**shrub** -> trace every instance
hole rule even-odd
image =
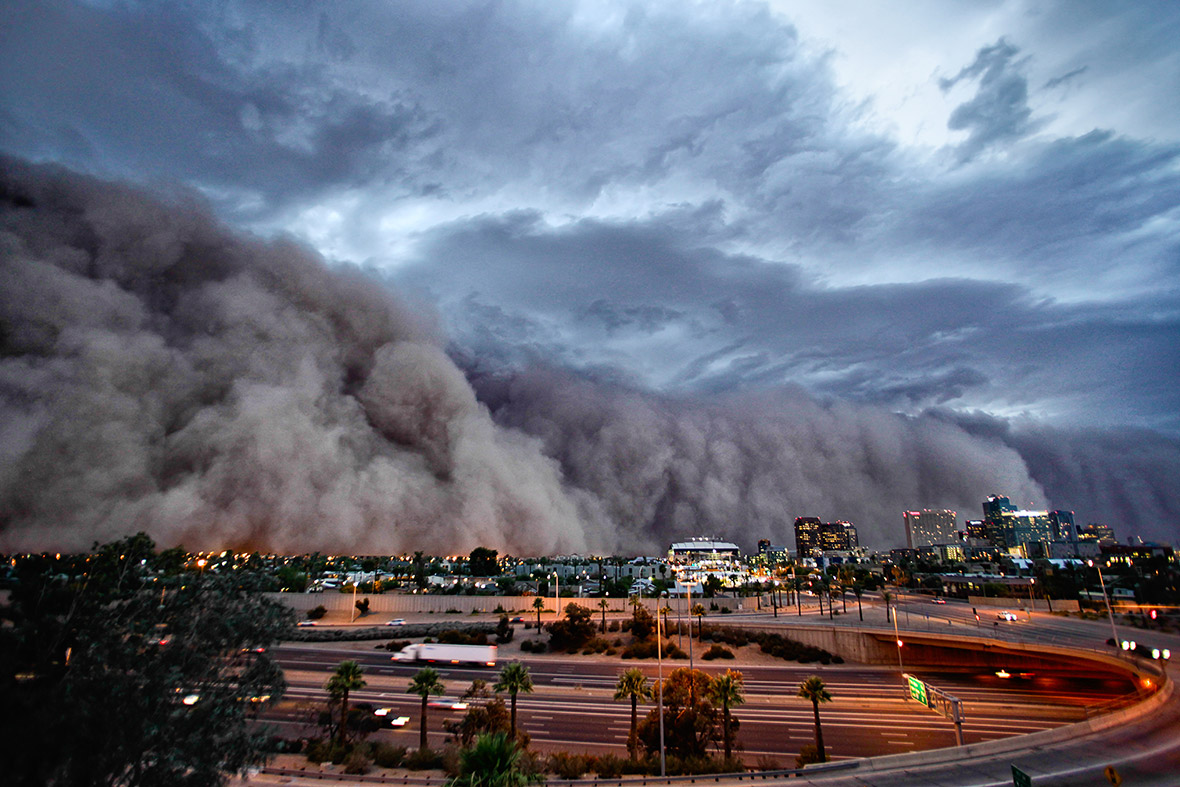
[[[621,655],[622,659],[644,659],[656,657],[656,645],[655,641],[643,640],[634,642],[627,646],[623,651]]]
[[[372,763],[361,747],[356,747],[343,759],[344,771],[347,774],[358,774],[362,775],[368,773]]]
[[[616,620],[611,620],[607,628],[609,632],[616,632],[620,631],[620,621]]]
[[[714,660],[719,658],[731,660],[735,658],[734,654],[728,649],[720,645],[714,644],[701,656],[705,660]]]
[[[502,604],[498,604],[493,611],[493,613],[498,614],[506,614],[507,610],[506,611]]]
[[[440,756],[440,767],[449,777],[457,777],[461,769],[461,755],[462,749],[454,744],[448,744],[444,749]]]
[[[318,739],[313,739],[308,741],[306,752],[306,757],[308,761],[315,764],[319,764],[330,759],[331,743]]]
[[[442,754],[429,749],[419,749],[410,753],[404,760],[404,766],[410,770],[420,770],[437,769],[442,767]]]
[[[308,611],[307,616],[308,620],[318,620],[322,618],[328,613],[324,606],[320,605]]]
[[[563,752],[557,752],[550,755],[548,761],[548,770],[563,779],[578,779],[586,773],[590,765],[590,759],[587,755],[574,754]]]
[[[732,614],[732,610],[728,607],[725,607],[720,609],[721,614]]]
[[[592,770],[601,778],[617,778],[622,775],[626,760],[613,754],[608,754],[595,757],[592,766]]]
[[[797,768],[802,768],[809,764],[820,762],[818,751],[814,744],[809,744],[802,747],[799,753],[796,757],[795,762]]]
[[[400,651],[412,643],[408,640],[392,640],[382,645],[377,645],[376,648],[381,649],[385,649],[389,651]]]
[[[454,608],[449,608],[445,610],[445,614],[461,614],[461,610]]]
[[[779,761],[772,757],[765,755],[760,755],[755,762],[755,770],[760,771],[771,771],[780,770],[781,768]]]
[[[405,746],[397,746],[386,743],[379,743],[374,747],[373,758],[374,764],[383,768],[397,768],[402,764],[406,757],[407,750]]]

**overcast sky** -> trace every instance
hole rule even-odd
[[[0,9],[0,150],[165,189],[175,184],[200,190],[229,223],[266,236],[289,232],[332,260],[369,267],[438,309],[455,353],[486,369],[544,364],[662,394],[696,397],[800,387],[817,397],[911,414],[935,409],[1068,429],[1138,427],[1174,439],[1180,430],[1180,4],[1159,2],[555,2],[17,2]]]

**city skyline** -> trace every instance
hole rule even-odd
[[[957,8],[916,0],[897,6],[764,3],[355,3],[314,14],[266,3],[112,4],[63,1],[10,4],[0,14],[0,151],[4,168],[3,387],[0,391],[0,548],[78,547],[144,528],[165,543],[363,550],[487,543],[513,551],[642,550],[684,533],[713,532],[749,543],[801,514],[856,522],[863,545],[893,541],[899,512],[914,506],[969,511],[996,489],[1038,510],[1073,509],[1081,522],[1117,523],[1120,534],[1174,542],[1180,526],[1180,359],[1178,74],[1179,7],[998,1]]]

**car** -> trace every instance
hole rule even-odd
[[[429,701],[428,706],[432,708],[443,708],[453,710],[466,710],[469,704],[463,701],[447,698],[437,698]]]
[[[945,605],[946,603],[947,602],[943,599],[938,597],[936,597],[931,600],[933,604]]]
[[[298,627],[313,627],[317,625],[316,621],[305,620],[303,621],[299,621],[297,624]]]
[[[997,620],[1011,621],[1015,621],[1018,619],[1016,614],[1010,611],[1005,610],[998,612],[996,616]]]
[[[512,618],[511,617],[510,622],[513,623],[524,623],[524,616],[516,616]]]
[[[391,620],[386,623],[387,626],[402,626],[406,625],[406,620],[403,618],[397,618]]]
[[[399,728],[404,727],[409,723],[411,717],[405,716],[392,716],[394,708],[379,708],[373,712],[373,715],[382,719],[391,727]]]

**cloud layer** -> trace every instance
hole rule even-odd
[[[799,388],[695,398],[661,396],[552,369],[489,372],[465,361],[466,374],[445,354],[430,320],[404,305],[375,279],[352,268],[332,268],[290,241],[264,242],[228,233],[191,197],[162,202],[128,188],[6,159],[0,190],[0,236],[5,272],[0,288],[1,370],[0,548],[78,548],[142,528],[166,545],[389,553],[420,548],[449,553],[487,544],[509,552],[656,550],[687,534],[714,533],[749,544],[761,536],[789,542],[794,516],[852,519],[870,547],[896,544],[901,510],[915,506],[949,507],[974,517],[983,495],[996,490],[1032,506],[1073,498],[1150,537],[1180,511],[1171,483],[1180,467],[1180,444],[1158,436],[1074,435],[937,411],[911,418],[874,406],[817,401]],[[661,314],[614,314],[607,325],[658,320]]]
[[[599,529],[621,526],[620,541],[672,526],[659,517],[629,526],[612,518],[639,515],[610,484],[589,483],[566,444],[582,422],[522,382],[543,375],[578,381],[606,411],[651,408],[668,421],[743,417],[751,400],[793,422],[840,416],[902,431],[914,453],[948,445],[940,430],[960,429],[974,466],[1014,489],[938,487],[956,508],[998,490],[1175,540],[1177,484],[1167,473],[1180,423],[1180,159],[1180,5],[1014,0],[953,9],[917,0],[886,8],[841,2],[598,0],[591,2],[362,0],[317,8],[244,0],[204,4],[31,0],[0,6],[0,151],[174,194],[196,189],[226,225],[290,242],[231,241],[261,249],[260,258],[315,253],[373,278],[337,286],[334,274],[290,285],[298,309],[320,297],[332,302],[331,330],[366,316],[375,279],[434,311],[438,328],[400,329],[316,338],[351,357],[334,370],[315,350],[306,375],[299,353],[264,353],[306,388],[299,405],[337,402],[307,429],[361,418],[368,436],[324,458],[343,475],[409,449],[431,480],[428,508],[474,523],[478,506],[504,492],[502,451],[545,467],[527,505],[567,524],[536,544],[612,543]],[[115,326],[166,313],[156,352],[176,361],[172,306],[147,292],[175,284],[155,278],[132,289],[145,308],[104,285]],[[531,394],[496,402],[496,417],[544,438],[545,455],[514,429],[494,428],[439,348],[477,380],[512,380]],[[271,314],[262,294],[210,264],[208,274],[240,314]],[[691,497],[702,529],[738,533],[732,509]],[[241,369],[261,363],[242,347],[212,389],[244,397]],[[463,460],[491,491],[457,502]],[[791,488],[783,509],[823,502],[839,494]],[[55,342],[68,322],[100,319],[80,312],[33,333]],[[898,475],[892,506],[926,505]],[[459,423],[481,451],[465,454],[442,424]],[[778,431],[776,457],[804,451],[805,441]],[[34,440],[37,427],[5,426],[8,446]],[[685,446],[670,475],[709,460]],[[189,423],[188,404],[165,418],[164,436]],[[869,532],[879,532],[876,508],[855,502]],[[151,451],[128,467],[154,472]],[[554,443],[544,420],[568,426]],[[199,364],[182,379],[217,376]],[[513,402],[550,402],[534,414]],[[153,488],[171,492],[171,468]],[[869,482],[852,499],[878,497]],[[764,506],[740,514],[764,523]],[[421,322],[396,305],[397,321]],[[438,412],[433,427],[414,419]]]
[[[165,205],[129,189],[3,161],[0,228],[5,274],[0,284],[2,322],[0,548],[79,548],[143,528],[163,543],[209,548],[231,545],[286,551],[310,550],[391,553],[418,548],[443,553],[483,545],[539,553],[614,544],[592,502],[562,486],[559,470],[530,437],[495,426],[460,372],[440,349],[434,328],[370,279],[350,269],[329,271],[314,254],[289,242],[262,242],[230,234],[188,199]]]

